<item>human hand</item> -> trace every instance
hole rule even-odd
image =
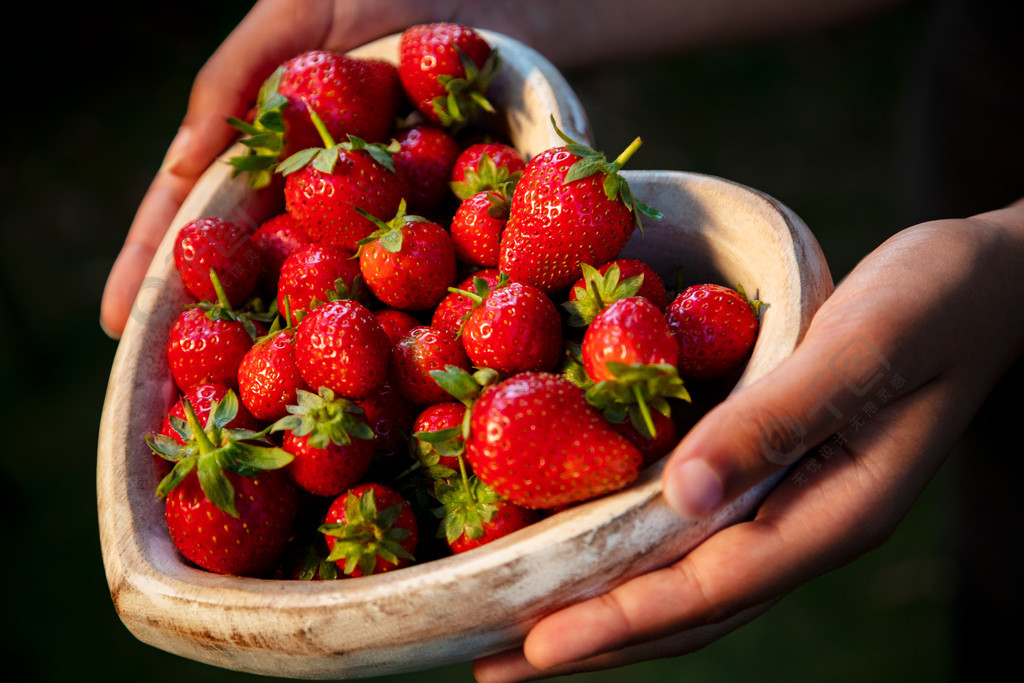
[[[845,279],[815,317],[807,335],[794,354],[768,376],[719,405],[686,435],[665,466],[663,479],[666,502],[683,517],[698,518],[789,463],[795,463],[750,520],[721,530],[673,565],[629,581],[605,595],[556,612],[534,626],[521,649],[478,660],[474,672],[481,683],[515,681],[606,668],[694,651],[762,613],[794,588],[861,555],[886,539],[939,466],[991,387],[1024,344],[1024,318],[1015,302],[1021,279],[1017,267],[1024,252],[1024,204],[970,219],[927,223],[901,232],[874,251]]]
[[[255,101],[260,86],[281,62],[307,49],[322,48],[344,51],[427,18],[429,13],[445,14],[452,3],[445,0],[429,3],[406,0],[354,0],[343,4],[318,0],[259,0],[203,67],[194,81],[184,119],[138,209],[121,250],[109,274],[101,303],[101,325],[111,337],[121,336],[145,272],[166,230],[200,175],[229,144],[237,132],[226,120],[228,116],[242,117]]]

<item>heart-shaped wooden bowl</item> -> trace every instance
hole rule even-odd
[[[716,515],[692,523],[678,519],[663,502],[658,463],[626,490],[564,511],[480,549],[382,575],[326,582],[277,581],[214,575],[188,565],[173,547],[154,491],[158,475],[142,435],[157,429],[177,394],[166,366],[165,344],[170,325],[187,298],[174,269],[171,252],[174,233],[189,219],[212,215],[257,222],[267,218],[271,199],[248,190],[242,177],[233,179],[227,164],[217,163],[205,174],[180,211],[151,266],[113,363],[99,434],[97,487],[103,557],[112,600],[124,624],[139,640],[184,657],[239,671],[299,678],[360,678],[434,667],[514,647],[540,617],[679,558],[718,529],[748,515],[774,484],[767,480]],[[625,254],[647,260],[670,279],[680,266],[691,280],[710,280],[732,285],[739,282],[769,304],[755,348],[736,388],[756,382],[792,352],[833,284],[817,242],[799,218],[775,200],[749,188],[719,178],[672,171],[635,171],[626,173],[635,195],[666,213],[662,221],[647,221],[646,237],[635,236]],[[503,36],[487,33],[506,60],[496,99],[507,109],[514,141],[528,156],[560,143],[550,128],[550,115],[576,139],[590,139],[586,116],[561,76],[537,53]],[[398,38],[391,36],[357,52],[394,58]]]

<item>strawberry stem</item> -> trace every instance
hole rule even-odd
[[[323,121],[318,115],[307,100],[302,99],[310,115],[311,120],[314,126],[320,135],[327,149],[336,146],[336,143],[326,127]]]
[[[632,388],[636,403],[646,426],[650,433],[652,439],[656,437],[656,430],[648,407],[640,389],[639,384],[634,384]]]
[[[638,136],[614,161],[612,165],[612,173],[616,172],[632,157],[642,144],[642,139]]]
[[[456,287],[449,287],[448,290],[449,292],[461,295],[469,298],[477,304],[483,303],[483,297],[476,293],[467,291]]]
[[[468,495],[474,502],[478,502],[476,497],[472,489],[469,485],[467,472],[463,455],[458,453],[457,457],[462,481]]]
[[[223,309],[227,311],[232,311],[230,302],[216,272],[215,268],[211,267],[210,270],[210,279],[217,296],[218,302]]]

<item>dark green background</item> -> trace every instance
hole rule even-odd
[[[107,592],[98,539],[95,493],[95,443],[109,367],[116,347],[98,328],[98,304],[105,278],[142,194],[179,122],[195,71],[245,12],[248,3],[189,0],[116,16],[47,6],[48,16],[13,17],[8,27],[25,27],[34,49],[9,54],[0,175],[3,227],[0,231],[0,292],[7,309],[0,322],[0,379],[5,399],[0,418],[7,443],[0,461],[0,511],[3,533],[3,663],[8,670],[26,672],[29,680],[237,681],[254,678],[187,661],[140,643],[119,623]],[[616,154],[637,134],[646,142],[629,167],[682,169],[720,175],[768,192],[798,212],[819,237],[837,279],[884,236],[901,227],[899,138],[905,88],[924,14],[913,7],[839,30],[765,44],[713,50],[696,55],[567,74],[590,112],[599,148]],[[700,652],[683,658],[579,677],[580,681],[772,681],[939,681],[949,678],[951,556],[948,466],[926,491],[892,539],[881,549],[800,589],[759,620]],[[376,681],[470,681],[468,664]]]

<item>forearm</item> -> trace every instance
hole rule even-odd
[[[836,0],[828,2],[813,0],[581,0],[465,0],[457,5],[454,17],[465,23],[506,33],[535,47],[558,66],[568,67],[691,50],[726,43],[754,40],[837,25],[877,11],[905,4],[907,0]]]

